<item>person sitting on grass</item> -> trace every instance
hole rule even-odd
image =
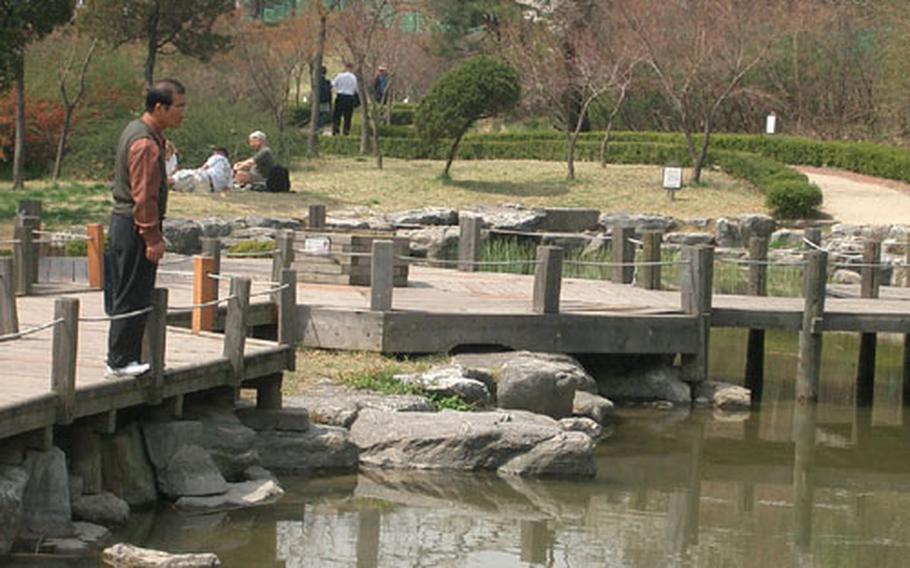
[[[271,151],[267,144],[267,136],[261,131],[255,131],[249,135],[248,143],[254,154],[251,158],[235,163],[233,167],[235,184],[239,186],[248,186],[252,189],[263,190],[271,170],[274,165],[274,159]]]
[[[224,148],[219,147],[213,149],[212,153],[203,165],[197,169],[184,169],[176,171],[173,175],[173,186],[176,191],[191,192],[221,192],[230,190],[232,185],[232,169],[228,157],[228,151]]]

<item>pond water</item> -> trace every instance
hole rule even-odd
[[[746,420],[716,415],[711,411],[624,409],[612,436],[597,448],[598,477],[583,481],[541,481],[443,473],[374,473],[319,479],[283,479],[289,494],[275,506],[213,515],[185,516],[168,510],[136,515],[118,537],[153,548],[217,552],[226,566],[342,567],[457,566],[481,567],[698,566],[910,566],[910,455],[901,404],[900,345],[880,341],[874,408],[856,410],[852,404],[857,340],[849,335],[826,335],[824,375],[818,408],[802,408],[792,404],[796,335],[769,333],[763,406]],[[712,335],[713,377],[740,383],[745,334],[723,331]]]

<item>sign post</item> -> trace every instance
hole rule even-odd
[[[663,173],[662,186],[667,191],[668,197],[671,201],[675,199],[675,192],[682,189],[683,168],[677,164],[671,163],[663,167]]]

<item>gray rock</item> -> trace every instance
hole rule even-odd
[[[264,217],[258,216],[249,216],[245,218],[245,224],[247,228],[289,229],[294,230],[299,230],[304,228],[303,223],[297,219]]]
[[[460,232],[459,227],[449,226],[433,226],[420,229],[398,230],[397,235],[409,238],[410,252],[412,256],[431,259],[448,258],[453,257],[457,250]]]
[[[170,421],[172,422],[150,423],[146,422],[141,426],[149,458],[154,467],[159,470],[166,468],[177,451],[184,446],[189,445],[200,446],[202,436],[202,424],[197,421]]]
[[[215,217],[212,217],[199,221],[203,237],[218,238],[222,238],[231,235],[235,225],[227,220]]]
[[[595,441],[601,438],[603,434],[603,428],[600,423],[586,417],[571,417],[558,420],[559,427],[566,431],[580,432],[585,434],[590,438]]]
[[[602,395],[614,401],[633,402],[642,402],[661,401],[673,404],[691,404],[692,396],[690,386],[681,380],[681,374],[678,368],[667,365],[662,365],[656,367],[640,369],[626,373],[619,377],[599,378],[598,383]]]
[[[69,479],[66,467],[66,457],[62,450],[53,446],[48,452],[29,451],[26,455],[24,466],[28,474],[28,480],[22,500],[23,513],[22,522],[23,530],[29,534],[51,537],[69,537],[75,533],[71,520],[71,508],[69,490]]]
[[[201,244],[202,228],[200,224],[194,220],[182,219],[165,219],[163,225],[163,229],[168,251],[179,254],[198,254],[201,250]]]
[[[277,410],[262,410],[255,408],[241,408],[236,411],[237,416],[244,425],[256,431],[271,430],[276,430],[300,432],[306,431],[309,427],[309,414],[306,408],[285,408]]]
[[[611,238],[609,234],[600,234],[591,236],[586,247],[581,253],[581,257],[596,256],[606,254],[611,245]]]
[[[713,219],[709,218],[697,217],[699,218],[694,218],[690,219],[685,223],[697,228],[703,229],[707,228],[710,224]]]
[[[228,491],[220,495],[204,496],[192,496],[182,497],[176,501],[175,506],[182,510],[195,510],[206,511],[234,509],[269,504],[274,502],[284,495],[284,491],[278,484],[271,480],[255,480],[229,484]]]
[[[546,217],[545,211],[541,209],[533,209],[518,205],[505,205],[501,206],[484,206],[474,207],[460,213],[460,216],[470,215],[482,218],[482,223],[485,228],[502,230],[525,231],[533,231],[543,224]]]
[[[497,405],[503,408],[520,409],[547,415],[558,419],[571,415],[576,390],[596,391],[596,382],[573,359],[565,357],[557,357],[547,354],[534,354],[526,352],[519,352],[500,367],[497,388]]]
[[[584,234],[570,233],[541,233],[540,240],[540,245],[558,247],[563,249],[564,255],[571,255],[584,252],[592,248],[591,241],[601,241],[601,237]]]
[[[102,556],[103,564],[116,568],[216,568],[222,565],[217,556],[211,553],[197,554],[170,554],[165,552],[137,547],[129,544],[118,543],[104,550]]]
[[[124,500],[132,506],[140,505],[157,501],[157,492],[153,470],[147,459],[142,436],[136,423],[130,425],[114,434],[102,438],[101,446],[103,478],[103,488]]]
[[[664,237],[664,242],[671,244],[695,246],[696,245],[709,245],[714,243],[714,237],[712,234],[699,232],[683,233],[676,232],[674,233],[667,233]]]
[[[791,248],[803,248],[803,242],[804,232],[787,229],[781,229],[772,233],[769,242],[770,249]]]
[[[608,231],[611,231],[614,226],[629,227],[633,227],[636,233],[640,234],[646,231],[655,231],[666,232],[671,230],[678,226],[679,222],[674,218],[660,215],[645,214],[603,213],[599,219],[599,224]]]
[[[537,364],[563,374],[573,383],[576,390],[581,390],[597,394],[597,386],[596,382],[580,363],[572,356],[563,354],[522,351],[509,351],[494,353],[466,353],[457,355],[452,359],[455,363],[463,366],[470,377],[486,382],[485,375],[496,376],[501,375],[502,369],[506,364],[517,361],[530,365]],[[496,389],[494,384],[491,393]]]
[[[70,474],[68,478],[69,492],[71,500],[83,494],[84,483],[82,477],[78,475]]]
[[[743,246],[743,240],[739,225],[731,222],[724,217],[717,219],[715,226],[715,239],[717,246],[731,248]]]
[[[860,274],[852,270],[846,269],[835,269],[831,277],[831,281],[836,284],[850,284],[852,285],[861,284],[862,278]]]
[[[23,500],[26,486],[28,482],[28,473],[23,467],[15,466],[1,466],[0,471],[0,555],[6,554],[10,549],[22,525],[23,507]]]
[[[537,230],[574,233],[587,231],[596,229],[598,227],[600,212],[596,209],[574,208],[558,208],[548,207],[543,209],[544,214],[544,218],[537,227]]]
[[[598,424],[603,424],[607,419],[615,414],[615,406],[612,401],[598,395],[583,391],[576,391],[574,397],[572,414],[577,417],[586,417],[592,419]]]
[[[411,210],[393,213],[388,216],[389,221],[394,225],[399,226],[404,225],[439,226],[458,225],[458,213],[455,209],[442,207],[427,207],[421,209]]]
[[[0,445],[0,466],[17,466],[22,464],[24,460],[24,449],[21,443],[18,443],[8,438],[1,447]]]
[[[277,483],[278,481],[274,474],[261,466],[252,466],[244,472],[246,480],[252,481],[255,480],[271,480]]]
[[[86,522],[73,523],[77,534],[71,538],[49,538],[41,540],[41,546],[54,554],[75,556],[76,555],[84,555],[98,548],[111,539],[111,533],[106,527]]]
[[[82,493],[89,494],[96,494],[102,492],[102,467],[101,436],[90,428],[83,428],[77,427],[72,430],[71,441],[68,452],[69,467],[72,473],[82,478]]]
[[[227,491],[228,487],[226,482],[219,469],[208,454],[202,447],[193,445],[184,445],[178,449],[176,453],[171,456],[166,466],[157,470],[158,485],[161,492],[170,497],[175,498],[183,496],[200,496],[221,494]]]
[[[751,407],[751,391],[743,387],[726,383],[713,381],[704,381],[694,385],[694,394],[696,402],[702,404],[708,404],[716,408],[729,411],[744,410],[749,410]]]
[[[288,473],[304,473],[316,470],[356,471],[358,460],[358,447],[352,442],[350,433],[343,427],[312,425],[306,432],[263,431],[258,433],[256,440],[256,447],[264,467],[274,471]]]
[[[284,397],[284,406],[288,408],[307,408],[311,422],[348,428],[355,420],[361,409],[370,408],[401,412],[416,411],[436,411],[435,405],[425,397],[414,395],[386,395],[364,390],[348,388],[326,382],[309,389],[301,396]]]
[[[459,365],[450,365],[431,369],[425,373],[396,375],[393,377],[403,383],[421,388],[429,394],[445,397],[457,396],[466,402],[480,406],[488,406],[491,401],[491,395],[485,383],[469,376],[468,370]]]
[[[108,492],[103,492],[98,494],[77,496],[72,502],[72,515],[75,520],[84,521],[107,526],[123,524],[130,516],[130,508],[127,502]]]
[[[235,414],[232,400],[229,404],[220,405],[210,404],[189,406],[185,411],[185,417],[200,421],[202,428],[200,444],[208,453],[220,470],[223,477],[230,482],[244,479],[243,472],[251,466],[260,464],[258,456],[253,448],[256,436],[256,432],[243,424]]]
[[[749,238],[753,236],[760,237],[770,237],[776,227],[776,223],[772,217],[762,214],[748,214],[746,215],[740,215],[737,219],[739,223],[742,236],[744,242],[748,242]]]
[[[563,431],[554,419],[523,411],[459,412],[445,410],[437,413],[417,412],[398,413],[364,409],[351,428],[352,439],[360,448],[361,465],[398,469],[427,469],[471,471],[488,470],[517,475],[550,475],[589,476],[594,474],[593,445],[587,435]]]

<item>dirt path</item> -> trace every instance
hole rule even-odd
[[[810,181],[818,185],[822,190],[824,197],[822,211],[836,220],[844,223],[868,225],[903,224],[910,224],[910,185],[904,183],[867,176],[839,170],[801,167],[797,169],[809,177]]]

